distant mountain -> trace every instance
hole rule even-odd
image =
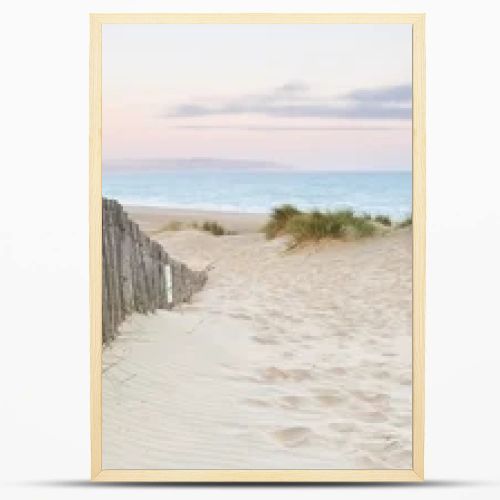
[[[227,170],[231,169],[238,170],[286,170],[293,169],[293,167],[273,162],[267,161],[232,159],[202,158],[188,158],[184,159],[134,159],[112,160],[103,160],[103,167],[105,170],[120,171],[138,170],[145,171],[157,171],[187,169],[214,170]]]

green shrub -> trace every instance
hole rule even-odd
[[[268,239],[272,239],[285,229],[285,227],[290,219],[303,213],[294,206],[290,204],[285,204],[275,208],[272,211],[270,219],[264,227],[264,231]]]
[[[288,205],[274,210],[270,220],[266,226],[266,234],[270,239],[281,233],[291,234],[296,244],[305,241],[317,241],[324,238],[358,238],[368,236],[374,234],[376,227],[371,220],[364,216],[356,216],[352,210],[341,210],[333,212],[329,211],[323,212],[316,210],[309,212],[291,211]]]
[[[389,226],[388,227],[392,226],[392,222],[389,216],[382,215],[378,215],[375,217],[375,221],[385,226]]]
[[[161,232],[170,231],[178,231],[182,229],[183,228],[183,224],[179,221],[177,221],[173,220],[165,224],[159,228],[153,231],[152,230],[152,234],[163,233]]]
[[[201,229],[204,231],[209,232],[215,236],[221,236],[227,234],[231,234],[225,230],[224,227],[215,221],[206,221],[202,223]]]
[[[402,228],[410,226],[412,226],[412,216],[409,216],[406,218],[398,224],[398,227]]]
[[[164,227],[169,231],[178,231],[182,229],[183,225],[180,221],[171,221]]]

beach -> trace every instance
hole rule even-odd
[[[195,223],[201,224],[205,221],[216,221],[229,231],[237,232],[238,234],[245,233],[254,233],[259,232],[266,222],[268,217],[266,213],[239,213],[227,211],[201,210],[191,209],[136,206],[125,206],[127,212],[134,221],[138,223],[142,230],[152,235],[156,238],[157,234],[165,228],[173,223],[179,223],[188,228]]]
[[[412,228],[397,229],[388,234],[348,242],[327,240],[290,249],[286,236],[267,241],[261,230],[267,215],[145,207],[125,207],[131,218],[172,256],[195,270],[208,270],[207,285],[188,302],[172,310],[161,310],[149,315],[134,314],[123,323],[114,342],[103,349],[103,469],[409,469],[412,465]],[[235,235],[216,236],[191,227],[206,220],[216,220]],[[179,230],[166,230],[178,222]]]

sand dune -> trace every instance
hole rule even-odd
[[[116,341],[103,354],[103,468],[411,468],[411,233],[405,229],[386,236],[351,243],[327,242],[287,251],[285,239],[266,241],[262,234],[253,232],[232,236],[215,237],[204,232],[186,230],[155,235],[168,251],[194,268],[209,268],[207,287],[189,303],[173,311],[161,311],[149,316],[134,315],[124,324]],[[137,220],[151,230],[160,219],[150,220],[144,212]]]

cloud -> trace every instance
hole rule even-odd
[[[411,102],[412,98],[412,87],[408,84],[400,85],[395,86],[371,89],[360,89],[354,90],[347,94],[347,97],[355,101],[362,102],[383,102],[387,103],[394,102],[392,103],[403,102]]]
[[[412,114],[411,97],[411,85],[400,85],[377,88],[356,89],[339,96],[315,96],[311,94],[308,86],[302,82],[289,82],[266,93],[250,94],[227,100],[218,101],[214,99],[210,104],[190,103],[181,103],[170,110],[163,116],[167,118],[192,118],[205,116],[226,115],[257,114],[270,117],[293,118],[334,118],[357,119],[410,119]]]
[[[292,93],[303,93],[308,91],[309,90],[309,86],[303,82],[297,81],[293,81],[285,84],[281,86],[276,88],[276,91],[279,93],[289,94]]]
[[[173,127],[177,129],[200,130],[233,130],[256,131],[338,131],[383,131],[406,130],[411,130],[410,127],[401,126],[397,127],[375,126],[293,126],[272,126],[250,125],[180,125],[180,126]]]

